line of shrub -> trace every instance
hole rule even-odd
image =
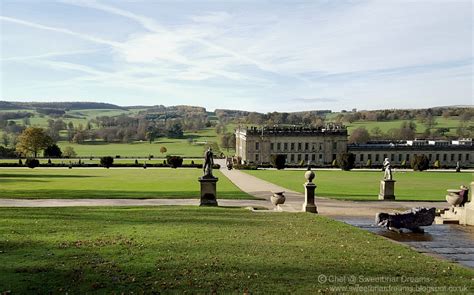
[[[80,164],[76,163],[52,163],[50,164],[46,163],[42,163],[34,167],[72,167],[83,168],[104,167],[98,163],[90,164]],[[136,164],[130,163],[126,164],[118,163],[113,163],[110,167],[128,167],[143,168],[145,164]],[[0,163],[0,167],[28,167],[26,164],[12,163]],[[147,162],[146,167],[153,168],[151,167],[165,168],[172,167],[168,164],[160,163],[148,164]],[[202,169],[203,165],[201,164],[182,164],[179,168],[197,168]],[[213,169],[220,169],[220,165],[218,164],[213,165]]]

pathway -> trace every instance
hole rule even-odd
[[[384,211],[389,212],[396,210],[407,210],[416,207],[428,207],[445,208],[447,204],[440,202],[415,202],[393,201],[347,201],[316,197],[316,204],[318,208],[318,213],[328,216],[354,216],[374,218],[376,213]],[[263,180],[241,171],[233,169],[229,170],[225,168],[225,161],[221,160],[216,160],[217,163],[221,165],[220,171],[232,182],[243,191],[251,195],[268,200],[270,200],[273,191],[285,191],[286,203],[280,207],[287,212],[301,212],[305,196],[301,193],[295,192]],[[302,181],[303,177],[304,171],[302,171]],[[301,185],[303,186],[303,180]]]

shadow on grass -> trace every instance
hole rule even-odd
[[[58,189],[24,190],[3,190],[0,191],[0,198],[38,199],[110,199],[164,199],[198,199],[200,194],[199,191],[135,191],[113,190],[88,190]],[[218,191],[218,199],[233,199],[256,200],[258,199],[243,192],[229,191]]]
[[[85,178],[100,177],[98,176],[85,175],[67,174],[41,174],[21,173],[16,173],[12,174],[4,173],[0,173],[0,178]]]

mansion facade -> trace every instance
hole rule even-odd
[[[441,167],[455,167],[458,161],[462,167],[474,167],[474,145],[472,139],[450,141],[444,140],[413,140],[393,142],[387,141],[372,142],[365,144],[348,144],[348,133],[345,127],[333,124],[329,124],[322,128],[292,127],[265,127],[261,128],[253,127],[240,127],[236,129],[236,155],[243,163],[254,164],[266,164],[271,162],[271,155],[278,154],[286,155],[287,164],[291,165],[310,164],[318,166],[330,166],[338,154],[348,152],[355,154],[355,167],[365,167],[370,159],[371,165],[381,166],[386,157],[395,165],[409,165],[414,156],[423,154],[427,156],[431,165],[438,160]]]
[[[286,127],[267,127],[259,128],[255,127],[245,128],[240,127],[235,130],[236,139],[236,156],[240,158],[244,163],[251,163],[255,164],[270,163],[271,154],[286,154],[287,163],[290,164],[308,163],[308,161],[315,164],[324,165],[330,165],[337,155],[347,151],[347,129],[341,126],[329,124],[324,128]]]

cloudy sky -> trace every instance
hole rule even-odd
[[[78,0],[45,1],[41,0],[0,0],[0,100],[43,101],[99,101],[125,105],[185,104],[205,106],[210,109],[227,108],[263,111],[291,111],[313,109],[361,109],[402,108],[473,104],[473,6],[471,1],[425,1],[384,0],[368,1],[256,1],[137,0],[133,1],[109,0],[86,1]]]

